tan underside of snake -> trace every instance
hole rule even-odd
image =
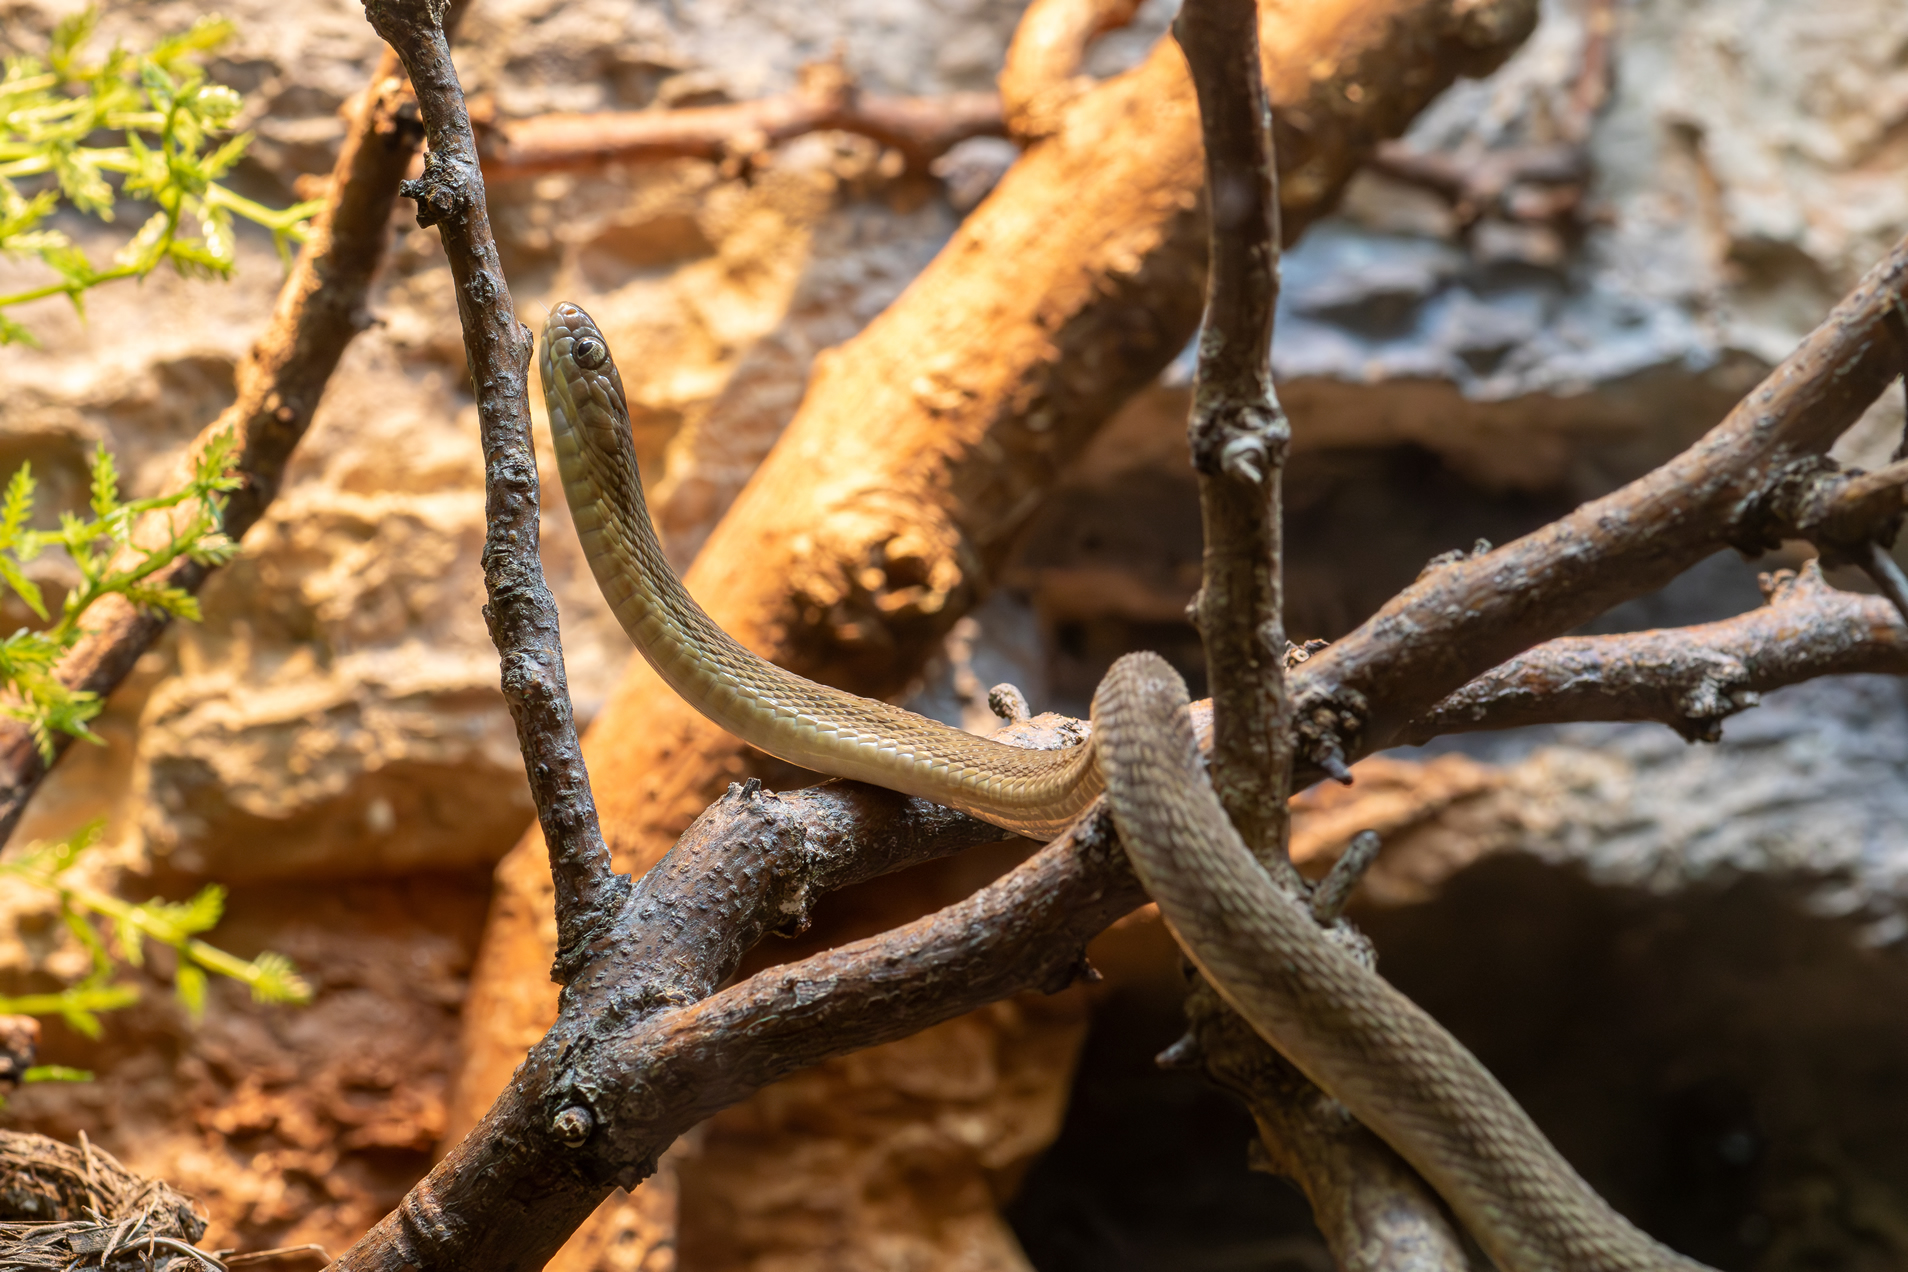
[[[1328,940],[1300,904],[1280,891],[1252,858],[1217,802],[1198,757],[1181,679],[1155,654],[1128,655],[1115,666],[1094,696],[1092,741],[1061,751],[1028,751],[983,739],[899,708],[811,682],[768,663],[730,639],[684,590],[661,552],[643,499],[620,378],[601,334],[581,308],[565,303],[553,309],[540,342],[539,363],[565,493],[597,582],[637,648],[675,692],[743,741],[795,764],[928,798],[1032,838],[1052,838],[1080,815],[1104,789],[1136,870],[1188,954],[1259,1033],[1407,1159],[1442,1195],[1504,1272],[1686,1272],[1701,1268],[1635,1229],[1589,1188],[1481,1064],[1428,1015]]]

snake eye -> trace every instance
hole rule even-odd
[[[602,367],[608,360],[608,352],[603,343],[593,338],[585,337],[575,343],[572,350],[572,357],[582,367],[593,370]]]

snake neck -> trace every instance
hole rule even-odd
[[[1034,751],[996,743],[894,706],[813,682],[762,659],[729,636],[694,600],[667,562],[647,511],[621,384],[612,363],[586,372],[567,355],[580,337],[551,334],[566,323],[589,322],[574,306],[559,306],[546,329],[539,356],[556,457],[577,532],[599,587],[631,640],[664,682],[705,716],[743,741],[786,761],[834,776],[863,780],[960,809],[1015,833],[1050,839],[1085,811],[1103,787],[1091,742],[1057,751]],[[588,338],[602,339],[591,323]]]

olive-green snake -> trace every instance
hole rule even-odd
[[[725,634],[687,593],[661,553],[643,498],[622,385],[603,335],[580,307],[563,302],[547,319],[538,357],[554,444],[571,513],[597,581],[629,636],[658,674],[692,706],[749,744],[800,766],[921,796],[1031,837],[1050,838],[1072,823],[1104,789],[1135,868],[1185,950],[1256,1030],[1402,1155],[1440,1192],[1504,1272],[1682,1272],[1702,1268],[1634,1229],[1583,1181],[1483,1066],[1433,1019],[1326,938],[1303,905],[1280,890],[1252,858],[1218,802],[1197,754],[1181,678],[1155,654],[1131,654],[1116,664],[1094,695],[1092,739],[1060,751],[1029,751],[983,739],[890,705],[811,682],[762,660]]]

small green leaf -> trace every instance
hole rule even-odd
[[[109,515],[119,506],[118,493],[118,477],[115,460],[102,442],[97,444],[91,464],[91,506],[96,516],[103,518]]]
[[[296,973],[293,963],[283,955],[269,951],[260,953],[252,962],[252,991],[254,999],[264,1002],[304,1005],[311,1001],[312,991],[309,983]]]
[[[54,70],[64,79],[73,73],[72,64],[78,49],[89,39],[97,24],[98,10],[94,5],[87,8],[60,21],[54,28],[48,59]]]
[[[42,620],[46,620],[48,615],[40,588],[26,576],[12,558],[0,554],[0,576],[21,598],[28,607]]]
[[[4,500],[0,502],[0,536],[4,537],[5,545],[11,547],[32,513],[35,480],[32,476],[30,463],[23,463],[7,483]]]
[[[175,617],[194,622],[202,621],[201,608],[196,597],[176,586],[135,583],[124,586],[123,593],[127,599],[139,605],[164,612]]]
[[[143,966],[145,961],[144,948],[144,936],[135,919],[136,910],[117,916],[114,921],[115,937],[120,948],[121,957],[129,964],[136,967]]]
[[[181,960],[175,974],[175,992],[195,1023],[203,1018],[206,1000],[207,980],[205,972],[192,963]]]
[[[38,341],[27,328],[15,321],[0,313],[0,345],[15,344],[22,344],[35,348],[40,347]]]
[[[21,1081],[25,1083],[48,1082],[90,1082],[95,1080],[92,1071],[58,1065],[35,1065],[27,1068],[22,1074]]]

